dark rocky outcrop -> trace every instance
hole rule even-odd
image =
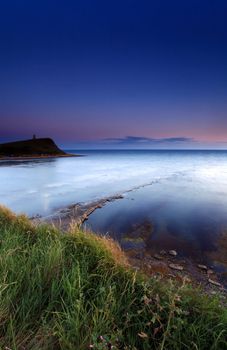
[[[66,156],[67,154],[59,148],[51,138],[32,138],[34,139],[13,142],[0,144],[0,157],[32,157],[39,156],[37,157],[48,156]]]

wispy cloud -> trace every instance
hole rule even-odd
[[[109,138],[103,139],[104,142],[116,144],[128,144],[126,145],[133,144],[148,144],[146,145],[153,144],[166,144],[170,143],[172,144],[177,143],[181,143],[196,142],[193,138],[189,138],[180,136],[180,137],[160,138],[152,138],[136,136],[127,136],[123,138]]]

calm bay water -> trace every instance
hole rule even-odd
[[[150,236],[146,236],[146,244],[178,248],[187,253],[206,251],[212,250],[216,237],[227,225],[227,152],[223,151],[80,151],[87,156],[75,158],[66,158],[10,162],[0,162],[0,203],[19,213],[23,212],[31,216],[39,214],[47,215],[65,206],[79,202],[89,202],[104,197],[120,193],[124,193],[124,199],[109,203],[105,207],[94,212],[90,217],[86,225],[103,234],[108,233],[119,238],[149,226],[150,222],[155,229]]]

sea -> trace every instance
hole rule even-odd
[[[136,235],[138,244],[161,249],[175,249],[188,256],[200,256],[206,254],[216,249],[217,240],[223,232],[227,232],[227,151],[173,150],[66,150],[69,152],[81,155],[80,157],[9,161],[0,161],[0,204],[6,206],[17,213],[24,213],[31,217],[39,215],[46,216],[56,212],[60,209],[76,203],[89,203],[104,198],[122,194],[123,198],[107,203],[104,207],[93,212],[85,225],[99,234],[112,236],[124,245],[130,245],[130,238]],[[144,237],[138,240],[138,232]]]

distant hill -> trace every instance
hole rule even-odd
[[[33,138],[33,139],[14,142],[0,144],[0,157],[26,157],[59,156],[66,156],[67,154],[59,148],[51,138]]]

